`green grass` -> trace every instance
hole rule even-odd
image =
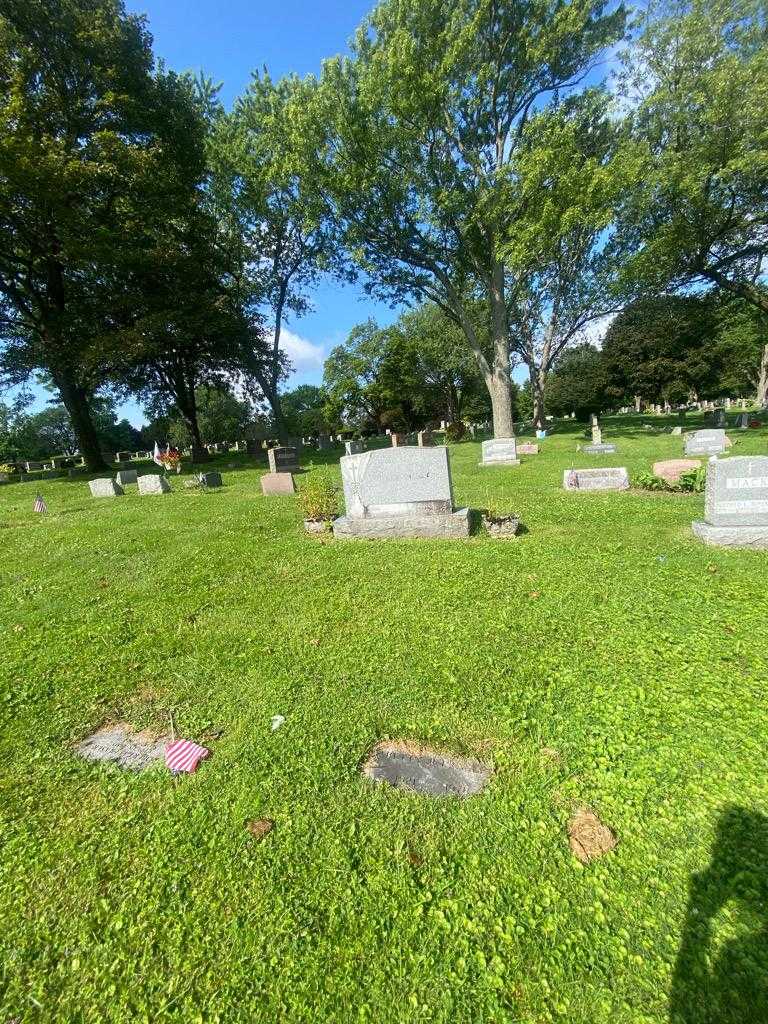
[[[634,473],[682,452],[682,438],[642,431],[641,419],[621,418],[603,424],[619,454],[600,458],[575,454],[584,427],[554,434],[518,468],[478,469],[479,444],[451,448],[456,505],[504,504],[520,514],[529,532],[512,541],[339,542],[304,535],[295,498],[263,498],[258,471],[222,458],[223,490],[94,501],[82,480],[0,487],[0,709],[0,1020],[87,1022],[527,1022],[739,1022],[768,1020],[768,778],[766,553],[709,549],[692,539],[689,523],[703,514],[703,496],[654,493],[570,494],[560,489],[564,467],[625,464]],[[411,738],[491,759],[497,771],[485,795],[466,801],[432,801],[368,784],[357,769],[373,742],[386,736]],[[221,728],[212,759],[174,789],[163,767],[136,775],[78,760],[71,744],[110,718],[162,729],[171,706],[182,734],[196,739]],[[591,805],[620,837],[616,852],[583,868],[568,851],[566,824],[573,805]],[[767,431],[731,431],[735,454],[767,452]],[[274,818],[276,828],[259,844],[246,833],[246,819]],[[36,488],[50,504],[46,518],[31,512]],[[275,734],[268,725],[277,712],[288,720]]]

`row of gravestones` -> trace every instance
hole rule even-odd
[[[114,478],[99,478],[89,481],[89,487],[92,497],[97,498],[119,497],[125,495],[125,487],[133,484],[137,485],[139,495],[157,495],[171,493],[171,487],[167,478],[159,474],[150,474],[139,476],[135,470],[120,470]],[[214,488],[222,486],[222,479],[219,473],[215,472],[197,474],[192,480],[186,481],[185,486],[190,485],[205,488]]]
[[[346,455],[340,459],[346,514],[333,522],[333,534],[340,538],[366,538],[467,537],[470,532],[470,509],[454,509],[448,448],[395,447]],[[704,522],[693,523],[694,534],[708,544],[768,548],[768,456],[719,458],[710,458],[706,484]],[[562,485],[569,491],[628,490],[630,483],[626,467],[565,470]],[[518,465],[514,438],[489,441],[481,465]],[[298,468],[296,461],[280,461],[277,456],[271,475],[289,477],[291,487],[264,493],[293,493],[292,472]]]

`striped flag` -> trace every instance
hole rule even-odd
[[[578,475],[572,468],[568,475],[567,481],[569,487],[575,489],[579,489],[579,482]]]
[[[48,509],[46,504],[43,498],[40,494],[37,494],[35,500],[33,510],[34,512],[43,514],[47,513]]]
[[[159,446],[157,442],[155,442],[154,447],[153,460],[157,465],[162,466],[163,464],[162,458],[162,454]]]
[[[188,740],[178,739],[167,745],[165,751],[165,763],[172,774],[178,774],[182,772],[193,773],[197,768],[200,761],[209,756],[210,752],[208,749]]]

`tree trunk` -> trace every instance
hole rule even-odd
[[[93,422],[88,404],[88,396],[84,388],[77,384],[68,368],[58,368],[51,371],[52,378],[59,392],[62,402],[70,417],[79,446],[89,472],[101,472],[109,468],[103,457],[100,443]]]
[[[768,342],[763,349],[760,366],[757,394],[757,403],[759,408],[764,408],[768,403]]]
[[[491,378],[486,380],[492,403],[494,438],[514,436],[510,371],[509,333],[504,286],[504,266],[499,263],[494,268],[489,293],[492,321],[494,358]]]
[[[536,429],[542,430],[546,428],[545,393],[545,387],[546,375],[542,367],[536,368],[531,366],[529,370],[533,400],[533,415],[534,425]]]

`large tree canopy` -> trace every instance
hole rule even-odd
[[[495,434],[512,434],[510,334],[507,310],[508,272],[499,247],[513,236],[520,209],[507,201],[506,183],[514,174],[527,123],[536,109],[574,91],[603,49],[621,34],[624,17],[621,7],[610,12],[603,0],[527,0],[509,5],[488,0],[387,0],[374,9],[356,36],[352,57],[327,62],[318,89],[310,89],[293,110],[292,128],[309,150],[314,185],[343,229],[345,244],[368,276],[371,290],[395,299],[434,300],[462,329],[491,395]],[[487,354],[477,336],[465,302],[485,301],[490,314],[492,349]]]
[[[46,370],[70,415],[81,450],[93,470],[104,465],[88,402],[109,376],[116,335],[134,321],[134,272],[154,246],[153,233],[158,224],[172,222],[178,197],[186,197],[203,171],[202,138],[198,112],[187,84],[173,75],[155,72],[149,36],[140,17],[126,15],[120,0],[7,0],[0,13],[0,284],[4,370],[7,380],[20,381],[36,369]]]
[[[628,191],[621,218],[621,238],[626,256],[625,277],[628,283],[658,289],[689,285],[702,281],[729,292],[768,312],[768,292],[760,286],[768,251],[768,41],[763,0],[665,0],[650,7],[641,34],[627,57],[624,82],[627,99],[633,104],[632,121],[634,136],[645,147],[645,167],[639,188]],[[767,348],[758,398],[764,402],[768,393],[768,352]]]

